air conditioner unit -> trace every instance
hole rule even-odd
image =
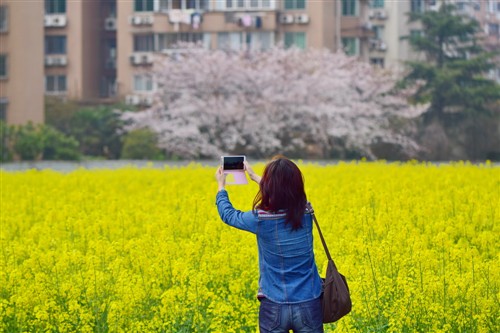
[[[137,65],[141,63],[141,60],[140,55],[136,54],[132,54],[130,57],[130,63],[133,65]]]
[[[376,12],[372,10],[373,11],[369,11],[368,17],[370,18],[368,19],[374,19],[376,15]]]
[[[378,44],[378,49],[381,51],[386,51],[387,49],[387,44],[384,42],[380,42],[379,46]]]
[[[153,54],[149,53],[146,53],[141,55],[141,63],[144,64],[152,64],[154,60],[153,58]]]
[[[66,26],[67,22],[67,19],[65,15],[55,15],[57,16],[53,16],[52,19],[51,26],[56,27],[62,27]]]
[[[134,53],[134,54],[130,56],[130,60],[131,64],[136,65],[152,64],[154,60],[153,55],[154,54],[146,52],[143,52],[139,53]]]
[[[141,25],[143,21],[143,20],[141,16],[131,16],[130,19],[130,23],[133,25]]]
[[[67,57],[65,56],[54,56],[56,57],[52,57],[52,65],[57,66],[66,66],[67,64]]]
[[[147,25],[152,25],[154,22],[154,17],[151,15],[147,16],[144,16],[140,19],[142,19],[142,24]]]
[[[140,97],[136,95],[127,95],[126,98],[126,104],[131,105],[139,105],[140,101]]]
[[[141,100],[141,104],[145,105],[146,106],[151,106],[153,103],[153,96],[144,96]]]
[[[49,16],[45,15],[44,18],[44,25],[45,27],[49,27],[52,26],[52,16]]]
[[[363,28],[367,30],[372,30],[373,28],[373,24],[369,21],[365,22],[362,25]]]
[[[296,23],[301,24],[305,24],[309,23],[310,18],[309,17],[307,14],[297,14],[295,18]]]
[[[285,14],[280,16],[279,20],[281,24],[292,24],[294,21],[294,16],[289,14]]]
[[[375,12],[375,18],[382,20],[388,19],[387,18],[387,13],[383,10],[379,10]]]
[[[66,66],[67,64],[67,57],[64,55],[57,56],[55,55],[50,55],[45,57],[45,65],[48,66]]]
[[[105,21],[105,30],[110,31],[115,31],[116,29],[116,18],[114,17],[107,17]]]
[[[53,59],[55,58],[48,56],[46,56],[45,59],[45,65],[48,66],[52,66],[53,64]]]

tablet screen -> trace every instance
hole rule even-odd
[[[223,169],[226,170],[244,170],[244,156],[231,156],[227,157],[223,157]]]

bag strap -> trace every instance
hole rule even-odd
[[[335,264],[331,256],[328,248],[324,239],[321,229],[317,220],[315,214],[314,210],[310,204],[309,202],[308,204],[308,208],[312,209],[311,210],[312,217],[315,223],[323,245],[327,257],[329,261],[332,261],[334,267],[337,269]]]

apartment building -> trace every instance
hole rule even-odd
[[[423,59],[423,55],[415,52],[406,40],[400,37],[423,33],[420,22],[408,22],[408,13],[438,10],[444,0],[408,0],[404,1],[386,0],[370,0],[367,20],[375,36],[370,39],[368,60],[372,63],[388,68],[403,69],[405,60],[412,60]],[[458,12],[478,20],[483,30],[481,36],[484,40],[484,44],[488,50],[499,52],[500,48],[499,20],[500,16],[500,0],[445,0],[445,2],[455,4]],[[500,75],[498,68],[494,74]]]
[[[43,85],[44,81],[43,64],[43,40],[44,36],[43,27],[43,2],[33,2],[10,0],[0,0],[0,119],[11,124],[20,124],[28,122],[40,123],[44,121],[44,104]]]
[[[76,100],[87,101],[94,101],[115,96],[116,64],[116,28],[114,21],[116,14],[116,0],[84,1],[50,0],[44,0],[45,10],[44,24],[45,28],[44,42],[45,46],[45,95],[54,95]]]
[[[368,50],[368,40],[373,34],[368,28],[362,18],[367,15],[368,0],[315,1],[299,0],[135,0],[124,2],[118,2],[117,15],[117,42],[119,49],[117,64],[117,86],[118,96],[125,97],[127,103],[149,105],[152,101],[151,94],[154,90],[154,84],[146,69],[152,65],[155,53],[172,53],[179,52],[175,46],[180,42],[197,42],[207,49],[254,50],[265,50],[279,43],[286,47],[311,48],[325,48],[336,50],[340,47],[345,47],[350,54],[364,56],[367,60]]]
[[[481,32],[478,37],[480,42],[486,50],[497,54],[497,63],[500,63],[500,0],[453,0],[460,14],[476,19],[479,23],[481,28]],[[500,83],[500,69],[498,66],[489,73],[490,78]]]

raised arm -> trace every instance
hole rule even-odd
[[[245,169],[251,179],[258,184],[260,184],[261,178],[260,176],[256,174],[247,161],[244,162],[245,168]]]

